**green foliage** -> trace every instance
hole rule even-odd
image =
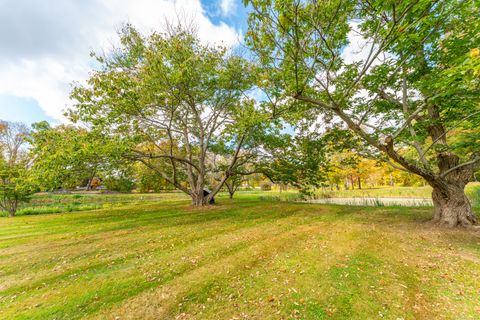
[[[123,176],[123,175],[118,177],[112,176],[114,177],[108,177],[103,180],[103,184],[108,190],[113,191],[127,193],[127,192],[131,192],[135,185],[134,181],[129,177],[127,176]]]
[[[8,212],[10,216],[15,215],[19,204],[30,200],[30,196],[34,193],[36,186],[29,176],[32,172],[24,166],[26,165],[21,163],[13,164],[9,164],[2,158],[0,158],[0,208],[3,210]]]
[[[319,187],[326,179],[325,172],[327,164],[327,157],[325,141],[322,135],[314,134],[307,136],[303,136],[300,134],[293,136],[289,134],[281,134],[277,131],[273,131],[263,137],[265,151],[271,156],[257,165],[261,171],[271,180],[277,183],[292,185],[300,189],[302,193],[309,194],[313,188]]]
[[[31,177],[32,172],[30,164],[30,159],[26,153],[24,147],[26,143],[26,139],[29,134],[29,130],[25,125],[18,123],[1,122],[0,123],[0,209],[7,212],[9,216],[14,216],[19,205],[24,202],[28,202],[31,195],[36,189],[35,181]]]
[[[262,191],[270,191],[272,189],[271,184],[272,183],[265,182],[260,185]]]
[[[58,188],[73,188],[82,184],[83,181],[90,181],[95,177],[106,173],[120,166],[119,155],[123,149],[122,145],[118,143],[111,137],[104,136],[101,132],[89,130],[71,125],[60,125],[52,128],[47,122],[41,122],[34,125],[34,129],[29,139],[32,147],[31,152],[35,158],[33,170],[43,189],[54,190]]]
[[[251,141],[252,132],[265,118],[248,97],[248,92],[255,83],[255,68],[247,60],[228,52],[226,48],[202,44],[193,31],[171,26],[165,33],[153,33],[146,37],[128,24],[120,33],[121,46],[108,56],[96,56],[102,67],[93,73],[86,86],[76,85],[71,94],[77,105],[69,113],[71,120],[85,122],[104,136],[114,136],[121,140],[122,157],[131,161],[143,163],[146,167],[155,172],[165,181],[195,198],[202,193],[206,182],[214,180],[213,174],[222,176],[212,192],[217,193],[230,173],[236,167],[239,154],[236,150],[244,152]],[[218,156],[224,157],[226,165],[220,169],[210,160]],[[143,181],[144,190],[152,188],[152,183]]]
[[[371,1],[367,2],[347,1],[313,1],[253,0],[244,2],[251,6],[246,42],[257,54],[262,65],[263,85],[266,91],[284,101],[285,120],[295,123],[301,118],[315,123],[321,115],[326,127],[336,126],[339,119],[366,144],[364,150],[378,158],[381,151],[407,170],[423,177],[433,184],[441,185],[435,176],[441,170],[438,165],[447,153],[454,163],[457,156],[466,163],[469,159],[478,159],[480,136],[480,111],[478,102],[480,97],[480,60],[479,5],[477,0],[420,1],[414,2]],[[348,44],[355,46],[356,42],[364,42],[363,52],[353,57],[344,55]],[[392,147],[385,142],[386,137],[392,138]],[[471,170],[467,164],[463,169]]]

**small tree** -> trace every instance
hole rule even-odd
[[[35,159],[33,169],[36,176],[41,183],[42,187],[52,190],[59,188],[72,188],[86,182],[87,190],[91,190],[95,181],[99,176],[120,165],[116,155],[122,151],[121,145],[115,143],[113,138],[103,136],[101,132],[96,132],[71,125],[61,125],[52,127],[46,121],[34,124],[29,140],[31,144],[31,152]]]
[[[27,169],[25,168],[24,164],[8,164],[3,158],[0,162],[0,206],[4,211],[8,212],[10,217],[12,217],[16,214],[19,204],[23,202],[28,202],[34,190],[33,184],[29,180]]]
[[[241,185],[244,180],[244,176],[237,174],[228,179],[227,181],[226,179],[225,185],[229,194],[229,198],[232,199],[235,193]]]
[[[27,154],[23,147],[25,146],[27,137],[29,133],[28,127],[19,123],[13,123],[1,121],[0,126],[0,208],[7,212],[11,218],[15,215],[20,203],[29,201],[31,195],[34,191],[34,185],[30,178],[30,162]]]

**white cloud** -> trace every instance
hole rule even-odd
[[[345,63],[349,64],[361,61],[364,62],[371,57],[372,44],[371,39],[365,39],[362,34],[360,30],[360,26],[358,22],[351,21],[349,24],[350,26],[350,30],[347,35],[348,44],[343,51],[341,55]],[[385,57],[383,53],[382,53],[373,61],[372,66],[379,65]],[[374,52],[378,51],[378,46],[374,46],[373,51]]]
[[[236,9],[236,1],[234,0],[220,0],[219,3],[220,8],[222,16],[224,16],[225,17],[230,15],[233,14]]]
[[[207,18],[199,0],[77,0],[63,1],[57,0],[33,1],[2,0],[0,4],[0,42],[2,46],[0,53],[0,94],[7,94],[35,99],[48,115],[60,120],[65,121],[62,115],[64,109],[71,103],[68,99],[71,81],[82,81],[86,79],[93,62],[89,55],[90,51],[108,50],[116,40],[116,31],[122,23],[129,22],[145,33],[162,28],[166,20],[174,20],[179,15],[194,21],[198,28],[199,36],[204,42],[231,46],[238,42],[240,35],[238,31],[224,23],[215,25]]]

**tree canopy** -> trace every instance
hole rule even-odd
[[[232,176],[236,167],[243,157],[248,157],[246,147],[255,128],[261,125],[264,118],[248,94],[255,83],[255,67],[245,59],[230,52],[226,48],[202,44],[193,31],[178,27],[171,27],[164,33],[154,33],[145,37],[131,26],[126,25],[120,34],[121,45],[113,54],[106,56],[96,56],[102,67],[93,73],[87,85],[76,85],[71,96],[78,102],[69,114],[72,120],[87,123],[104,135],[119,137],[125,159],[142,163],[177,188],[190,195],[195,206],[205,204],[221,189],[227,179]],[[205,197],[203,192],[214,173],[213,158],[215,154],[214,145],[220,141],[228,146],[230,151],[228,163],[223,169],[222,178],[210,187],[212,191]]]
[[[318,121],[318,112],[326,123],[342,123],[370,146],[370,153],[389,162],[396,167],[421,176],[434,188],[435,220],[446,225],[469,225],[478,222],[463,191],[480,159],[479,141],[480,111],[479,99],[480,89],[480,60],[478,50],[480,45],[478,1],[471,0],[425,1],[279,1],[254,0],[245,2],[252,5],[247,41],[264,68],[265,85],[271,87],[271,91],[285,99],[288,109],[294,104],[301,117]],[[360,45],[355,56],[345,56],[345,49],[354,45],[359,40]]]

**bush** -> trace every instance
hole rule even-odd
[[[131,179],[124,177],[111,177],[104,180],[104,184],[107,189],[111,191],[113,191],[125,193],[131,192],[134,187],[134,183]]]

